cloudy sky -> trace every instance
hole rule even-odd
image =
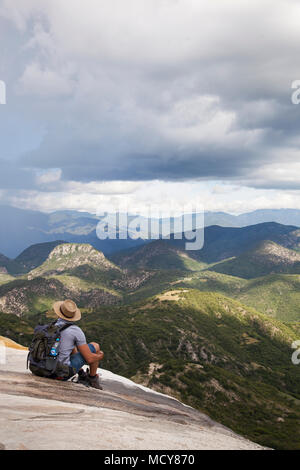
[[[300,1],[294,0],[128,0],[0,0],[0,78],[6,85],[6,105],[0,105],[0,203],[47,211],[62,209],[101,211],[126,203],[131,209],[142,209],[150,204],[166,208],[179,208],[184,204],[203,205],[205,209],[239,213],[260,208],[300,207],[300,105],[292,104],[292,83],[300,78],[299,50],[300,38]]]

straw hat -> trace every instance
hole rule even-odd
[[[74,322],[80,320],[81,318],[81,313],[76,304],[71,300],[67,300],[63,301],[59,301],[54,303],[53,308],[57,316],[65,320]]]

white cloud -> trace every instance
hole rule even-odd
[[[26,94],[43,96],[50,100],[53,96],[58,97],[62,95],[71,95],[74,87],[74,83],[70,77],[68,70],[63,70],[57,71],[49,69],[43,69],[39,63],[32,63],[27,65],[22,76],[19,81],[19,92]]]
[[[43,185],[47,185],[55,183],[58,183],[61,178],[61,170],[59,169],[55,169],[47,171],[40,173],[38,173],[36,177],[36,181],[39,186]]]
[[[113,194],[103,192],[97,193],[85,191],[73,192],[68,189],[64,192],[64,190],[47,192],[31,191],[4,191],[0,194],[1,202],[13,205],[17,207],[50,212],[55,210],[70,209],[95,213],[101,213],[106,211],[127,210],[134,213],[139,212],[146,215],[150,207],[153,214],[163,213],[167,214],[171,211],[176,214],[192,206],[195,210],[218,211],[223,211],[235,214],[243,213],[258,209],[265,209],[300,208],[300,190],[274,190],[256,189],[247,187],[231,185],[227,183],[217,182],[203,183],[195,181],[178,183],[153,181],[146,183],[142,183],[131,192],[125,193],[117,192]]]

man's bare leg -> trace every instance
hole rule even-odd
[[[100,360],[98,361],[93,362],[95,363],[90,364],[90,376],[94,377],[97,373],[97,368],[98,370]],[[99,353],[100,351],[100,347],[98,343],[93,342],[89,344],[91,344],[93,345],[96,351],[96,353]]]
[[[100,385],[99,378],[97,371],[99,364],[99,362],[103,359],[104,355],[104,353],[100,350],[100,346],[96,343],[91,343],[94,347],[95,348],[95,352],[94,354],[98,356],[97,360],[95,362],[89,363],[90,368],[88,377],[87,378],[88,383],[94,388],[101,390],[103,390],[102,386]]]
[[[79,351],[82,355],[86,362],[85,363],[89,365],[89,373],[86,378],[87,382],[93,387],[102,390],[102,388],[99,382],[99,378],[97,374],[97,370],[99,366],[99,362],[103,359],[104,353],[100,349],[99,343],[93,342],[91,343],[94,348],[94,352],[91,352],[88,344],[83,344],[85,345],[78,346]],[[80,374],[83,375],[85,374]]]

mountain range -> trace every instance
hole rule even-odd
[[[241,228],[230,228],[215,226],[205,227],[205,245],[201,251],[185,251],[183,240],[156,240],[146,244],[106,256],[89,244],[67,243],[62,241],[48,242],[30,246],[14,260],[0,255],[0,308],[5,312],[19,315],[48,309],[57,297],[73,297],[83,308],[91,308],[99,303],[131,303],[151,296],[173,285],[184,286],[221,293],[236,299],[247,298],[247,303],[262,312],[279,318],[294,320],[299,319],[298,306],[298,274],[300,274],[300,257],[298,245],[298,229],[292,226],[286,226],[275,223],[265,223]],[[265,290],[263,298],[269,302],[262,302],[259,293]],[[285,303],[281,301],[283,291],[285,296]],[[289,281],[294,288],[289,289]]]
[[[52,305],[55,300],[69,298],[74,299],[83,312],[81,324],[89,340],[97,340],[105,351],[105,367],[153,389],[173,396],[207,414],[216,420],[260,444],[275,448],[288,448],[299,449],[300,391],[300,369],[291,362],[292,344],[300,336],[300,274],[299,229],[294,225],[285,225],[274,222],[265,222],[245,227],[224,227],[213,225],[204,228],[204,248],[198,251],[185,251],[184,241],[172,236],[168,239],[150,241],[141,245],[105,254],[90,243],[76,243],[65,240],[65,231],[59,239],[31,245],[13,259],[0,255],[0,334],[27,346],[31,339],[34,326],[39,322],[49,322],[53,317]],[[64,221],[61,214],[55,216],[56,223]]]
[[[96,226],[101,218],[91,213],[65,210],[48,213],[0,205],[0,220],[3,221],[0,226],[0,252],[13,259],[30,245],[59,240],[77,243],[89,243],[106,255],[118,251],[143,244],[144,240],[136,239],[111,239],[99,240],[96,233]],[[208,227],[214,225],[225,227],[243,227],[260,224],[266,222],[276,222],[280,224],[300,227],[300,210],[290,209],[281,209],[277,210],[259,210],[239,215],[233,215],[222,212],[213,212],[205,211],[204,216],[204,225]]]

